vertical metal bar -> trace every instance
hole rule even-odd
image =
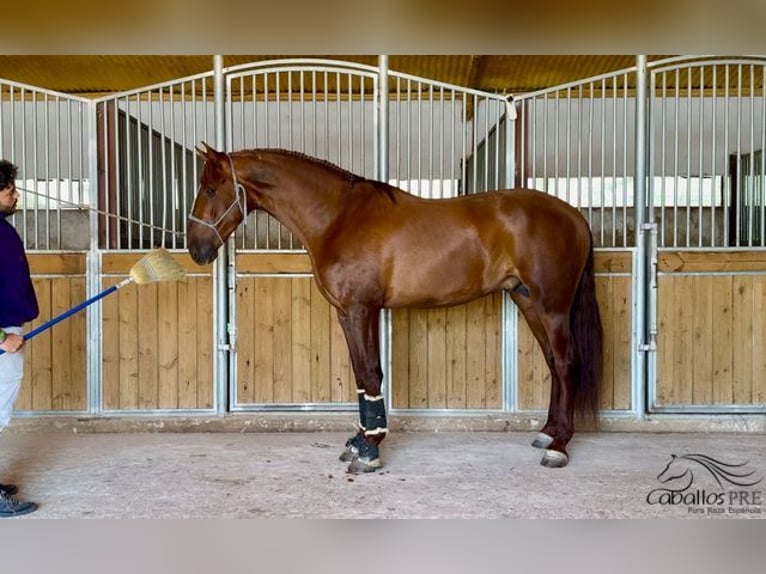
[[[589,83],[588,108],[588,126],[587,133],[588,137],[587,160],[587,184],[586,188],[587,196],[587,209],[589,226],[593,227],[593,197],[594,193],[593,176],[593,148],[594,126],[594,82]]]
[[[741,245],[742,229],[741,213],[745,198],[744,196],[742,183],[743,179],[742,168],[741,132],[742,122],[742,64],[737,64],[737,94],[736,98],[737,104],[736,109],[737,113],[736,128],[736,149],[738,200],[737,205],[732,206],[735,210],[736,247]]]
[[[43,170],[46,183],[47,196],[45,199],[45,223],[43,232],[44,238],[42,242],[45,249],[50,250],[51,222],[51,210],[55,209],[58,213],[60,210],[60,202],[53,201],[53,191],[51,188],[51,182],[50,128],[49,115],[50,101],[47,93],[45,92],[43,102],[43,118],[44,156],[43,160],[44,166]]]
[[[566,102],[565,135],[565,144],[564,151],[566,155],[565,160],[565,186],[566,201],[572,205],[571,189],[570,185],[571,171],[571,120],[572,100],[571,87],[567,87],[566,92]]]
[[[348,169],[353,172],[354,170],[354,155],[355,147],[353,144],[353,129],[354,125],[353,114],[353,83],[351,73],[346,73],[347,93],[346,99],[348,107],[349,113],[348,121],[346,127],[347,127],[346,140],[349,144],[348,149]]]
[[[85,167],[87,167],[87,178],[90,183],[88,202],[90,207],[89,218],[90,243],[86,258],[86,287],[89,299],[101,291],[101,257],[99,252],[98,235],[98,184],[99,178],[97,161],[98,149],[97,102],[91,101],[84,105],[86,112],[81,118],[81,129],[87,148],[87,154],[81,153],[86,150],[80,149],[80,178],[86,175]],[[101,305],[90,305],[86,311],[86,338],[88,346],[86,373],[87,385],[87,411],[94,415],[102,410],[102,372],[103,358],[102,318]],[[103,102],[104,110],[108,102]]]
[[[542,187],[543,191],[548,192],[548,183],[549,179],[548,168],[548,117],[550,109],[548,94],[546,93],[543,97],[543,132],[541,145],[542,151],[542,174],[543,183]]]
[[[606,233],[605,229],[606,197],[606,184],[607,180],[606,173],[606,80],[604,77],[601,82],[601,99],[600,103],[601,111],[601,118],[600,143],[601,155],[600,176],[601,178],[599,211],[600,215],[600,245],[604,247]]]
[[[461,125],[462,146],[461,155],[461,181],[464,182],[467,188],[467,151],[467,132],[468,128],[467,123],[467,106],[466,95],[465,93],[461,93],[462,102]],[[464,193],[467,194],[469,190],[465,188]]]
[[[660,214],[660,222],[659,226],[660,242],[662,246],[666,246],[665,234],[666,222],[665,215],[666,217],[667,191],[667,165],[666,161],[668,152],[666,142],[667,120],[667,72],[662,71],[662,112],[660,137],[661,141],[660,149],[661,159],[660,175],[661,181],[661,195],[659,208]],[[650,174],[656,177],[656,173]],[[651,93],[654,94],[654,89]],[[654,204],[654,197],[652,199]]]
[[[723,185],[724,189],[723,198],[724,220],[723,218],[724,234],[722,240],[724,245],[730,245],[730,228],[729,216],[730,212],[731,188],[728,157],[724,157],[724,172]],[[724,153],[728,154],[729,146],[729,80],[729,65],[724,65],[724,143],[723,145]]]
[[[647,229],[644,224],[646,215],[646,142],[647,112],[646,108],[647,88],[647,59],[645,55],[638,55],[636,59],[636,111],[635,134],[635,188],[634,197],[637,237],[636,251],[637,255],[636,283],[639,295],[634,304],[635,331],[638,335],[638,343],[652,343],[656,332],[654,303],[655,297],[654,282],[654,257],[653,246],[648,244],[652,237],[651,231],[647,234]],[[636,356],[638,377],[633,382],[633,410],[639,417],[643,417],[646,411],[646,388],[654,386],[654,380],[648,378],[647,365],[654,362],[654,356],[650,361],[644,352],[638,352]],[[647,330],[647,321],[651,327]]]
[[[674,121],[674,151],[673,155],[674,161],[673,175],[674,179],[673,192],[673,247],[678,247],[678,229],[679,225],[678,218],[678,205],[680,196],[679,189],[679,125],[680,103],[679,97],[680,85],[680,72],[678,68],[675,71],[675,85],[674,102],[675,106]]]
[[[444,187],[446,178],[444,171],[444,157],[445,147],[444,143],[445,137],[445,112],[446,110],[444,94],[444,88],[440,86],[439,97],[439,144],[438,148],[439,172],[440,197],[445,197]]]
[[[686,242],[686,247],[691,247],[690,237],[691,233],[691,210],[692,196],[691,192],[692,174],[691,166],[692,146],[691,132],[692,130],[692,83],[691,66],[687,70],[687,96],[686,101],[687,105],[686,116],[686,133],[687,137],[686,146],[686,195],[685,199],[686,217],[686,228],[685,232]]]
[[[766,128],[762,127],[766,125],[766,65],[761,67],[761,85],[762,89],[761,96],[761,120],[759,125],[761,125],[761,142],[760,147],[761,162],[759,178],[760,226],[760,247],[766,246]]]
[[[717,202],[716,197],[717,193],[723,193],[722,189],[716,189],[717,167],[716,161],[717,155],[717,92],[718,88],[717,83],[717,66],[713,64],[712,69],[711,89],[712,91],[711,103],[712,113],[712,124],[711,128],[712,132],[711,143],[711,236],[710,247],[715,247],[717,242],[716,231],[717,220],[716,213],[716,206]]]
[[[223,414],[228,409],[229,391],[234,393],[236,389],[236,354],[227,352],[235,345],[235,314],[230,310],[229,301],[235,301],[237,297],[230,296],[236,288],[234,281],[230,280],[229,271],[232,271],[231,279],[235,277],[234,243],[229,240],[225,249],[221,249],[219,255],[213,265],[214,297],[213,327],[214,333],[213,365],[214,371],[214,409],[219,414]],[[223,64],[223,57],[215,54],[213,58],[214,74],[214,112],[215,148],[221,150],[226,148],[226,133],[224,119],[227,94],[225,90]],[[229,261],[233,262],[230,269]]]
[[[754,67],[750,63],[750,94],[749,98],[750,106],[749,122],[750,132],[749,152],[750,158],[750,178],[747,187],[747,198],[749,201],[747,208],[748,247],[753,247],[754,215],[756,208],[755,197],[755,156],[754,139],[755,117],[754,90]]]
[[[515,412],[518,408],[518,363],[515,359],[518,342],[517,322],[518,312],[507,293],[503,291],[502,306],[501,350],[502,356],[501,373],[503,384],[503,410],[507,412]],[[505,105],[505,163],[506,167],[502,187],[509,189],[514,185],[516,142],[514,136],[516,132],[516,108],[510,97],[505,99]],[[525,146],[523,138],[520,144],[523,150]]]
[[[388,55],[378,55],[378,73],[376,89],[374,91],[376,110],[374,126],[376,131],[375,138],[377,152],[375,177],[379,181],[387,183],[389,179],[389,160],[388,156],[389,142],[389,80]],[[392,341],[393,332],[391,310],[381,310],[379,331],[380,343],[380,359],[389,383],[383,385],[384,400],[390,409],[393,404],[392,399],[393,374]]]
[[[429,85],[428,118],[428,177],[429,197],[438,197],[437,191],[434,185],[435,181],[434,174],[434,154],[435,150],[434,143],[434,91],[432,83]]]
[[[705,67],[700,65],[699,70],[700,79],[699,82],[699,96],[697,100],[699,103],[699,164],[697,168],[697,182],[698,187],[697,194],[699,205],[697,211],[697,226],[698,230],[697,237],[697,247],[703,247],[703,237],[702,230],[704,223],[703,207],[705,203],[704,198],[704,188],[705,180],[702,167],[704,159],[705,143]]]
[[[612,216],[610,225],[612,229],[612,239],[608,246],[613,247],[617,241],[617,191],[618,187],[617,182],[617,131],[618,133],[617,124],[618,120],[617,115],[617,93],[618,89],[617,76],[612,77],[612,207]]]

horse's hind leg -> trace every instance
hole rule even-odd
[[[383,376],[379,353],[379,309],[360,306],[344,311],[338,310],[338,317],[347,342],[357,386],[359,409],[359,431],[347,441],[345,449],[339,459],[350,463],[348,472],[372,472],[382,467],[379,454],[379,445],[388,432],[385,405],[381,390]]]
[[[562,467],[568,464],[568,456],[566,447],[574,432],[574,398],[577,363],[574,345],[570,335],[568,314],[547,315],[543,321],[553,357],[551,399],[548,420],[543,430],[544,435],[552,437],[549,445],[545,445],[546,452],[540,464],[549,467]]]
[[[517,291],[510,291],[510,296],[525,318],[527,323],[542,351],[547,365],[551,373],[551,389],[548,419],[533,441],[532,446],[543,449],[547,449],[554,439],[552,435],[555,424],[554,415],[558,412],[559,392],[559,387],[553,354],[547,334],[535,306],[529,298],[527,294],[523,294]]]

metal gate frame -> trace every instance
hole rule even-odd
[[[512,121],[506,121],[504,134],[491,134],[488,127],[481,144],[475,140],[471,151],[475,156],[481,146],[485,165],[481,170],[474,165],[472,181],[477,190],[482,186],[510,187],[512,183],[514,144],[513,134],[515,109],[507,98],[395,72],[389,72],[387,56],[380,56],[377,67],[338,61],[313,59],[308,60],[290,59],[239,65],[221,70],[226,96],[222,120],[226,124],[225,147],[228,151],[255,144],[256,134],[245,134],[244,122],[245,110],[240,113],[239,121],[234,120],[233,102],[237,99],[235,84],[265,82],[270,74],[276,78],[273,96],[276,100],[277,122],[281,120],[278,103],[284,98],[280,91],[279,74],[287,74],[287,122],[292,119],[291,73],[300,75],[299,102],[303,105],[303,75],[329,74],[347,77],[349,81],[370,82],[372,98],[369,105],[374,105],[371,120],[374,133],[371,143],[372,173],[362,175],[383,181],[389,181],[389,155],[393,151],[398,160],[399,141],[390,142],[389,107],[399,101],[381,87],[395,83],[398,91],[402,85],[408,92],[415,83],[418,93],[426,91],[431,95],[418,104],[433,106],[435,97],[443,100],[445,92],[452,93],[453,105],[456,91],[477,111],[487,100],[495,103],[498,122],[501,114]],[[237,249],[236,238],[229,241],[227,248],[228,285],[226,306],[230,319],[225,329],[229,339],[226,349],[229,353],[228,400],[229,411],[351,411],[357,408],[356,403],[241,404],[237,395],[237,314],[235,293],[237,277],[236,254],[246,252],[269,253],[269,248]],[[515,371],[509,361],[515,341],[516,313],[511,311],[512,303],[505,296],[501,329],[503,339],[502,366],[503,413],[513,411],[515,406]],[[383,393],[391,406],[392,367],[391,338],[391,310],[383,310],[381,318],[381,359],[385,374]],[[258,146],[282,147],[278,132],[274,142],[267,126],[264,141],[257,141]],[[482,112],[485,124],[489,123],[489,110]],[[288,249],[280,252],[303,253],[302,249]],[[503,150],[498,144],[501,140],[509,143]],[[262,126],[256,127],[253,119],[253,131],[263,131]],[[292,127],[288,127],[289,139],[292,140]],[[419,145],[413,153],[423,153]],[[490,153],[489,145],[493,145],[494,157]],[[290,149],[304,150],[293,144]],[[429,153],[442,152],[434,147]],[[252,116],[257,116],[257,111],[251,111]],[[488,165],[491,157],[494,166]],[[238,131],[239,122],[244,124]],[[445,128],[441,125],[442,136]]]
[[[377,67],[330,61],[311,61],[311,66],[338,66],[347,73],[360,74],[374,81],[376,106],[374,120],[376,135],[374,140],[375,178],[388,179],[390,165],[389,116],[390,95],[380,88],[393,80],[421,82],[437,90],[459,90],[473,98],[487,98],[507,105],[504,131],[507,145],[493,172],[496,183],[513,188],[515,178],[524,168],[523,121],[516,119],[515,110],[545,92],[565,91],[587,82],[620,75],[635,74],[634,160],[635,164],[634,196],[636,205],[635,242],[623,246],[633,254],[634,270],[632,280],[634,323],[632,328],[631,409],[607,414],[641,419],[648,414],[763,414],[766,407],[758,405],[715,405],[691,408],[656,408],[657,360],[657,261],[662,249],[658,242],[658,222],[652,204],[655,190],[653,186],[655,142],[652,138],[658,116],[653,104],[658,74],[707,60],[702,57],[682,57],[648,63],[646,56],[638,55],[636,66],[610,74],[512,98],[449,85],[388,71],[388,57],[380,55]],[[235,310],[232,294],[236,284],[235,245],[231,240],[214,267],[215,307],[213,320],[214,338],[214,412],[221,415],[232,411],[230,404],[236,388],[235,348],[236,340]],[[222,56],[213,56],[214,144],[218,149],[232,149],[231,79],[256,69],[264,70],[296,63],[291,61],[270,62],[224,68]],[[96,150],[98,139],[98,106],[138,91],[91,100],[85,100],[15,83],[19,90],[39,91],[47,97],[68,99],[87,108],[82,124],[88,176],[91,182],[99,182]],[[530,413],[518,409],[516,393],[517,383],[512,354],[516,346],[517,315],[506,297],[503,308],[503,413]],[[90,297],[101,289],[100,249],[98,243],[98,197],[102,189],[91,194],[91,211],[89,218],[91,244],[87,254],[87,290]],[[102,406],[100,352],[90,350],[87,359],[87,414],[106,414]],[[88,341],[98,347],[100,316],[97,308],[90,308],[87,320]],[[391,372],[390,315],[385,314],[383,324],[383,363]],[[766,66],[766,57],[722,58],[709,57],[710,62]],[[130,412],[110,411],[113,416],[194,414],[202,411],[139,410]],[[70,414],[62,411],[34,411],[19,414]],[[332,405],[330,409],[353,410],[354,405]],[[285,410],[306,410],[307,405],[292,405]],[[442,411],[425,411],[429,414],[446,414]],[[711,246],[713,250],[726,251],[724,247]],[[164,85],[145,88],[162,90]],[[321,411],[322,406],[308,405]],[[474,414],[470,412],[453,412],[457,414]]]

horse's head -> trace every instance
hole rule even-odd
[[[195,262],[202,265],[212,262],[216,258],[218,250],[246,216],[247,207],[244,187],[238,182],[231,155],[215,150],[203,142],[204,150],[197,147],[196,151],[205,162],[203,167],[197,194],[189,218],[187,229],[188,249]]]
[[[678,480],[687,475],[690,471],[688,465],[683,463],[683,457],[680,458],[674,454],[671,454],[671,459],[663,470],[659,474],[657,478],[660,482],[665,483]]]

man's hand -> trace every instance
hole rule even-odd
[[[6,339],[0,345],[0,349],[9,353],[15,353],[19,351],[23,346],[25,341],[23,336],[12,333],[6,333]]]

